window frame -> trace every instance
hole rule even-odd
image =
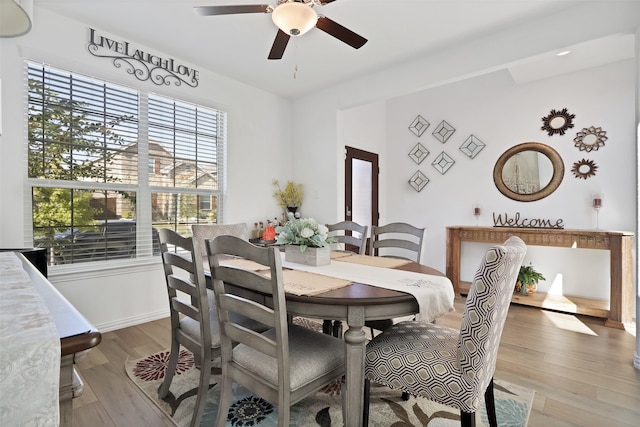
[[[115,267],[122,265],[145,264],[159,254],[153,254],[152,239],[152,229],[154,225],[151,202],[153,193],[165,193],[195,195],[199,201],[201,195],[208,197],[212,202],[214,197],[217,205],[208,212],[215,211],[215,223],[222,222],[225,195],[227,127],[228,113],[220,109],[178,98],[150,91],[140,87],[128,86],[101,78],[94,77],[38,61],[24,60],[25,98],[25,147],[24,152],[25,164],[24,171],[26,184],[24,188],[24,197],[25,241],[34,244],[33,189],[38,187],[104,191],[123,191],[136,193],[135,213],[137,250],[133,257],[124,259],[110,259],[62,264],[49,265],[50,272],[88,271],[99,266],[113,265]],[[28,128],[30,113],[29,83],[30,79],[29,67],[42,67],[45,71],[51,69],[73,76],[80,76],[100,83],[134,91],[138,97],[138,126],[136,142],[138,146],[137,161],[137,170],[138,184],[111,182],[91,182],[72,180],[33,178],[29,176],[28,160],[30,153],[30,144]],[[171,185],[150,185],[149,178],[153,173],[151,161],[155,161],[154,157],[149,155],[149,144],[155,142],[150,140],[149,131],[149,97],[155,97],[173,101],[182,105],[187,105],[201,111],[215,112],[215,159],[217,185],[213,188],[196,188]],[[196,215],[196,220],[186,224],[190,233],[190,224],[212,221],[201,221]],[[164,225],[173,225],[169,222]]]

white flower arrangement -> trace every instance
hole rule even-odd
[[[282,226],[276,227],[276,232],[279,233],[276,243],[280,244],[299,245],[302,253],[309,247],[316,247],[320,248],[329,246],[333,239],[328,236],[328,228],[322,224],[318,224],[316,220],[312,218],[308,218],[296,219],[292,213],[287,214],[288,221]]]

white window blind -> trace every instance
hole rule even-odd
[[[35,245],[49,248],[49,264],[53,265],[151,256],[158,253],[158,228],[168,227],[190,236],[192,223],[217,222],[222,184],[225,113],[209,108],[136,90],[35,63],[27,63],[28,99],[28,174],[32,195],[31,220]],[[205,199],[210,201],[209,205],[200,203]]]

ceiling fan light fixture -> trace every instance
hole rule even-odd
[[[0,15],[0,37],[15,37],[23,35],[29,32],[32,28],[33,0],[0,0],[0,8],[2,12]]]
[[[293,1],[279,4],[272,12],[272,19],[275,25],[281,30],[287,34],[293,36],[299,36],[306,33],[316,25],[318,18],[317,13],[305,3],[303,3]]]

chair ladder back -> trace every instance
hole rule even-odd
[[[362,255],[366,253],[366,248],[368,225],[361,225],[352,221],[343,221],[333,224],[327,224],[327,227],[330,233],[328,234],[338,243],[345,244],[345,249],[349,250],[347,244],[357,248],[357,253]],[[354,232],[359,234],[357,236],[353,234]],[[340,232],[344,232],[344,234],[340,234]]]
[[[222,235],[213,240],[206,240],[207,248],[220,319],[224,346],[224,337],[228,338],[235,343],[239,342],[271,357],[278,357],[279,365],[283,358],[288,360],[287,329],[287,315],[280,255],[278,249],[273,247],[265,248],[258,247],[232,236]],[[234,323],[229,316],[231,312],[253,319],[274,328],[276,332],[276,339],[272,340]],[[221,265],[219,259],[224,256],[231,256],[249,259],[262,265],[270,270],[269,276],[255,272]],[[252,301],[235,294],[225,283],[237,283],[246,288],[272,296],[273,308],[256,301]],[[285,371],[288,378],[288,369],[283,369],[286,363],[279,367],[279,371]]]
[[[381,226],[371,226],[370,253],[372,255],[379,256],[379,249],[386,249],[395,248],[405,250],[414,253],[414,257],[410,258],[406,256],[392,255],[381,255],[411,260],[420,263],[422,255],[422,249],[425,232],[425,228],[419,228],[407,223],[397,222],[388,224]]]
[[[210,315],[206,285],[204,274],[204,267],[201,261],[199,245],[196,239],[191,237],[184,237],[169,229],[161,229],[159,233],[167,288],[169,294],[172,328],[176,329],[179,342],[193,352],[199,352],[202,347],[211,346],[211,334]],[[178,324],[181,315],[187,316],[198,323],[202,339],[201,343],[178,329]],[[183,292],[188,295],[190,299],[185,299],[175,291]],[[169,251],[169,246],[174,247],[173,251]]]
[[[207,393],[209,389],[209,378],[211,374],[212,360],[219,357],[220,349],[217,319],[213,316],[215,312],[210,306],[214,294],[207,290],[202,254],[202,247],[195,238],[182,236],[170,229],[160,229],[158,233],[164,269],[171,319],[171,345],[164,379],[158,390],[158,396],[163,399],[169,395],[172,383],[178,369],[181,347],[188,349],[193,355],[200,372],[198,386],[195,393],[195,401],[189,427],[200,426],[203,414]]]
[[[222,375],[220,401],[216,426],[221,427],[225,425],[232,395],[232,384],[237,383],[278,407],[278,426],[290,426],[290,405],[344,375],[344,345],[342,341],[297,325],[288,325],[280,251],[275,247],[261,248],[233,236],[220,236],[212,240],[205,241],[221,327],[222,363]],[[268,275],[223,265],[228,256],[240,257],[260,264],[270,271]],[[248,330],[234,320],[238,314],[273,327],[259,334]],[[250,289],[255,290],[255,295],[250,299],[239,294]]]

